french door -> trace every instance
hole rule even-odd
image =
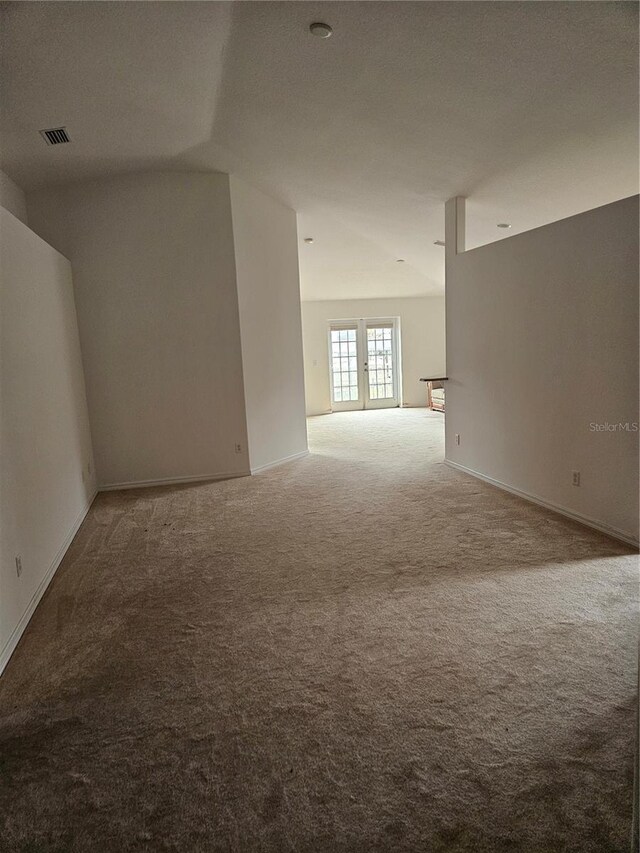
[[[395,319],[356,319],[340,321],[331,321],[329,325],[329,351],[332,410],[338,411],[375,408],[398,407],[400,402],[398,375],[398,325]]]

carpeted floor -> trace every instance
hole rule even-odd
[[[638,561],[626,547],[443,466],[443,416],[422,409],[344,413],[310,420],[311,456],[249,479],[99,495],[0,682],[0,846],[3,851],[79,853],[121,851],[363,853],[518,851],[522,853],[628,853],[631,817]]]

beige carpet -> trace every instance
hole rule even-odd
[[[4,822],[0,843],[2,851],[239,851],[319,853],[505,851],[546,853],[628,851],[631,820],[638,562],[629,549],[442,465],[442,416],[420,410],[338,414],[310,420],[311,456],[255,477],[221,483],[102,494],[90,513],[0,682],[0,805]]]

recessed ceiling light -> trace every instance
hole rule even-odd
[[[395,262],[400,263],[404,263],[405,261],[405,259],[401,258],[399,258],[395,260],[397,261]]]
[[[320,22],[315,22],[310,25],[309,29],[312,34],[320,38],[324,39],[329,38],[332,34],[332,28],[328,24]]]
[[[497,226],[498,228],[507,229],[511,228],[511,224],[507,223],[498,223]]]
[[[311,244],[314,242],[314,238],[312,237],[308,237],[303,239],[306,244]]]
[[[434,240],[434,245],[438,246],[443,247],[445,246],[445,242],[441,240],[436,240],[435,242]]]

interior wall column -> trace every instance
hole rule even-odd
[[[447,258],[452,255],[463,253],[465,249],[466,225],[466,198],[458,196],[448,200],[445,205],[445,254]]]

